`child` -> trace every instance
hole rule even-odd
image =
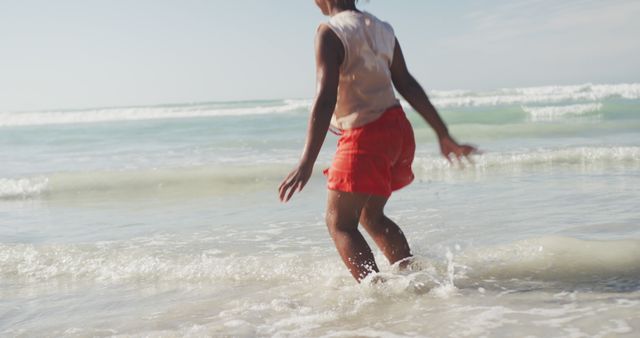
[[[359,282],[369,274],[378,271],[372,252],[358,229],[361,223],[392,264],[411,257],[409,246],[401,229],[385,215],[383,209],[392,192],[410,184],[414,178],[411,168],[415,149],[413,131],[394,93],[394,87],[429,124],[436,132],[442,154],[451,162],[450,155],[454,154],[458,160],[476,151],[474,147],[456,143],[421,87],[408,71],[401,49],[391,26],[368,13],[359,11],[355,4],[356,0],[314,0],[323,13],[331,17],[328,23],[319,26],[316,38],[317,89],[309,123],[305,147],[299,164],[279,186],[280,200],[287,203],[295,191],[301,191],[309,179],[330,124],[342,132],[334,160],[327,172],[329,189],[326,222],[332,238],[342,259],[355,279]]]

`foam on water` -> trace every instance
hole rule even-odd
[[[529,107],[523,105],[522,109],[530,115],[532,121],[538,122],[539,121],[553,121],[561,119],[567,116],[579,116],[600,111],[603,107],[602,103],[591,103],[589,104],[580,104],[557,106]]]
[[[153,194],[170,195],[174,194],[181,195],[223,194],[230,191],[230,187],[255,190],[263,188],[266,181],[272,183],[283,175],[290,167],[282,164],[273,164],[269,166],[236,166],[230,167],[220,166],[129,170],[118,171],[72,172],[55,173],[48,176],[39,176],[27,178],[7,179],[0,179],[0,199],[18,199],[40,197],[50,197],[99,193],[122,193],[126,195]]]
[[[473,163],[466,164],[465,171],[455,170],[446,160],[437,155],[416,157],[413,168],[418,178],[425,179],[434,179],[451,174],[470,175],[511,172],[515,173],[527,170],[546,170],[556,168],[576,168],[582,170],[599,170],[611,167],[639,168],[640,164],[640,147],[574,147],[570,148],[550,149],[540,149],[524,152],[505,152],[487,153],[473,157]]]
[[[548,115],[566,115],[568,111],[579,114],[584,110],[593,110],[601,101],[609,99],[618,99],[635,100],[640,99],[640,83],[629,83],[625,84],[588,84],[572,86],[548,86],[517,88],[507,88],[491,91],[469,91],[465,90],[431,91],[430,95],[434,105],[441,109],[468,107],[524,106],[525,111],[533,111],[532,119],[539,115],[544,118]],[[87,123],[204,117],[227,116],[239,116],[303,112],[307,112],[312,104],[311,100],[297,99],[256,103],[250,106],[238,103],[191,104],[164,106],[106,108],[64,111],[16,112],[0,112],[0,127],[38,125]],[[559,103],[574,103],[562,108],[553,106]],[[542,105],[551,107],[535,107],[535,105]],[[577,106],[575,102],[584,102]],[[408,107],[407,103],[403,102],[404,107]]]
[[[32,178],[24,178],[14,179],[0,178],[0,199],[8,199],[32,197],[41,195],[47,189],[49,181],[47,177],[34,177]]]
[[[219,107],[219,105],[191,105],[164,107],[163,106],[151,107],[108,108],[71,111],[52,111],[38,112],[0,113],[0,127],[15,126],[62,124],[93,123],[100,122],[129,121],[186,118],[226,116],[240,116],[269,114],[290,113],[308,107],[308,100],[285,100],[275,104],[271,104],[237,108],[232,105],[225,107]]]
[[[225,253],[211,248],[216,246],[216,239],[212,236],[187,240],[165,236],[156,238],[141,238],[125,241],[101,242],[90,244],[0,244],[0,278],[5,281],[19,281],[23,283],[55,282],[136,283],[175,282],[203,283],[232,282],[291,282],[324,284],[335,278],[347,277],[339,260],[323,251],[304,255],[282,253],[238,255]],[[368,292],[421,293],[436,290],[436,297],[454,292],[455,288],[478,287],[491,287],[502,282],[518,286],[514,280],[577,284],[587,282],[594,283],[626,278],[636,282],[635,288],[640,288],[640,239],[603,241],[581,240],[564,237],[542,237],[492,247],[468,248],[454,255],[448,252],[444,261],[417,256],[406,270],[398,270],[397,266],[382,274],[384,283],[365,283]]]
[[[145,169],[116,171],[70,172],[54,173],[49,175],[20,178],[0,178],[0,199],[53,198],[57,196],[78,195],[97,193],[123,193],[127,195],[139,195],[150,194],[192,196],[202,195],[223,194],[242,189],[256,190],[271,189],[281,180],[295,162],[293,158],[290,163],[265,163],[258,165],[214,165],[193,167]],[[490,153],[474,156],[474,164],[468,164],[466,170],[462,171],[451,165],[438,154],[417,156],[413,168],[418,179],[436,179],[453,175],[489,175],[493,173],[518,172],[525,170],[545,170],[559,167],[586,170],[600,170],[611,167],[622,168],[640,168],[640,147],[575,147],[555,149],[540,149],[522,152],[504,152]],[[318,164],[315,173],[321,172],[327,164]]]
[[[83,314],[81,322],[73,319],[73,307],[48,316],[50,323],[30,326],[13,317],[6,318],[20,324],[0,331],[7,335],[24,334],[146,336],[236,336],[240,337],[345,336],[415,336],[428,332],[437,336],[477,336],[517,329],[535,335],[573,327],[579,323],[579,328],[595,334],[634,333],[634,312],[640,305],[634,293],[640,289],[640,240],[608,241],[588,241],[562,237],[537,238],[491,247],[470,247],[441,258],[417,256],[406,271],[383,265],[384,282],[355,284],[330,245],[299,253],[259,252],[243,255],[217,250],[216,237],[205,233],[188,239],[170,236],[81,244],[0,244],[0,279],[15,298],[17,284],[45,311],[52,300],[42,297],[46,303],[38,303],[37,295],[59,289],[66,293],[61,305],[74,303],[75,291],[101,311],[98,315]],[[626,292],[602,306],[598,290]],[[104,325],[104,316],[121,319],[119,324]],[[132,303],[129,297],[140,293],[146,295]],[[611,287],[626,278],[626,284]],[[116,290],[115,301],[109,290]]]
[[[491,106],[537,104],[549,104],[565,102],[588,101],[599,101],[612,98],[619,98],[633,100],[640,98],[640,84],[635,82],[630,84],[618,84],[604,85],[588,84],[572,86],[548,86],[517,88],[506,88],[495,91],[483,92],[459,91],[432,91],[432,99],[434,104],[440,108],[478,106]]]

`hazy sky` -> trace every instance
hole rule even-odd
[[[324,19],[312,0],[58,0],[4,1],[0,9],[0,111],[9,111],[230,100],[313,97],[314,91],[313,39],[317,25]],[[487,89],[503,87],[560,84],[640,82],[640,0],[372,0],[359,6],[393,24],[411,70],[426,89]]]

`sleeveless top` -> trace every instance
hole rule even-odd
[[[341,129],[350,129],[362,126],[375,120],[379,117],[390,107],[399,105],[394,92],[390,68],[393,58],[395,46],[395,35],[391,25],[378,19],[370,13],[351,11],[343,11],[330,18],[328,25],[341,41],[345,50],[344,60],[340,68],[337,103],[331,122],[332,126]]]

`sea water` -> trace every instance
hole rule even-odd
[[[441,157],[432,131],[410,107],[403,102],[416,133],[415,183],[393,195],[385,210],[405,231],[415,257],[406,271],[390,266],[378,249],[374,249],[384,282],[355,283],[341,261],[323,223],[327,189],[321,171],[329,166],[338,138],[329,134],[308,186],[287,205],[277,201],[277,184],[297,164],[304,142],[310,99],[208,103],[0,113],[0,336],[77,337],[109,336],[122,337],[224,336],[239,337],[481,337],[638,337],[640,329],[640,84],[586,84],[479,91],[433,91],[429,94],[458,141],[475,143],[484,152],[469,163],[450,165]]]

